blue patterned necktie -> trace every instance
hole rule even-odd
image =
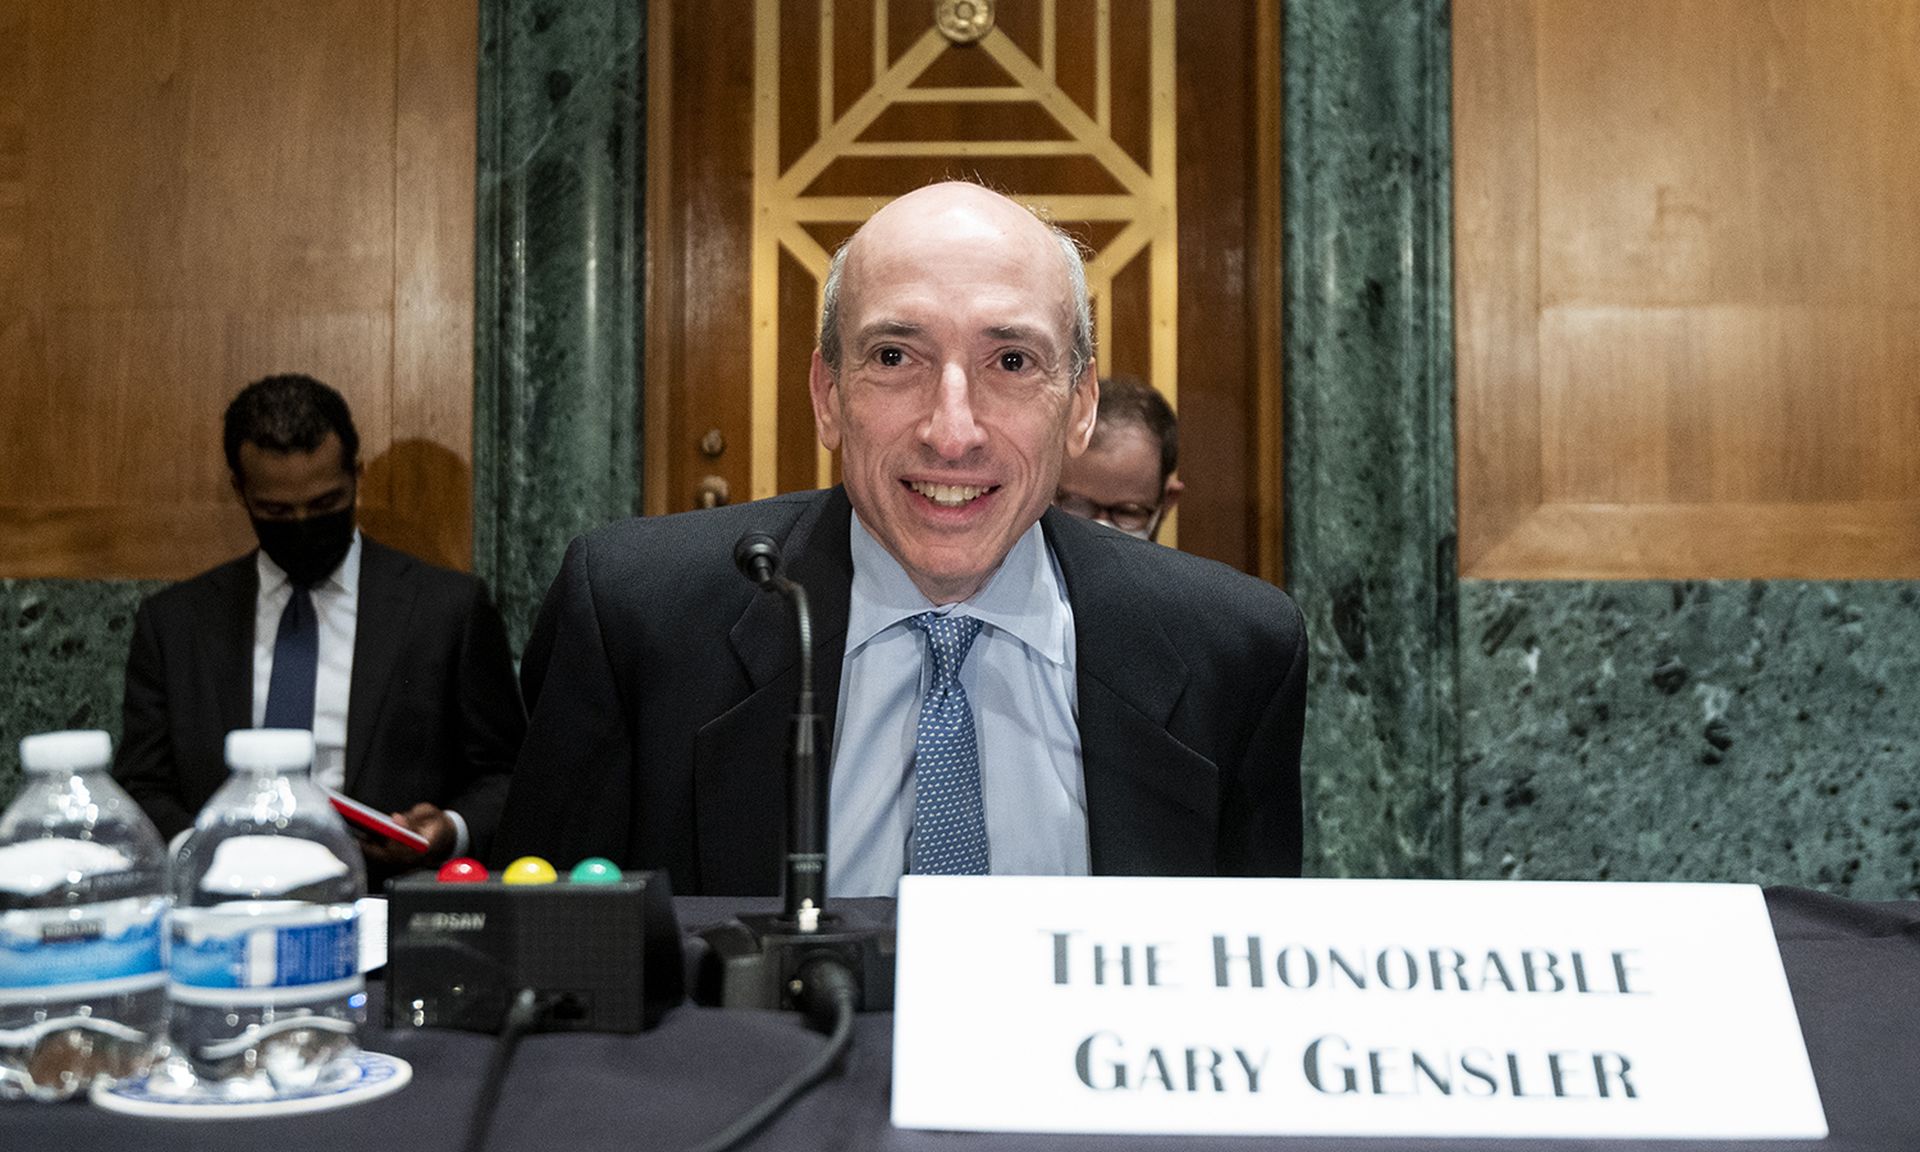
[[[281,617],[276,636],[263,726],[270,728],[311,729],[313,721],[318,649],[317,619],[308,588],[296,585]]]
[[[983,622],[973,617],[927,613],[911,618],[910,623],[926,633],[932,673],[919,718],[914,756],[915,768],[914,832],[911,871],[917,874],[983,875],[989,873],[989,852],[973,713],[958,673]]]

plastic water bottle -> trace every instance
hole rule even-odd
[[[69,731],[30,736],[20,744],[25,786],[0,819],[0,1097],[57,1100],[79,1093],[97,1079],[139,1076],[145,1072],[165,1034],[167,1003],[162,936],[167,903],[165,849],[150,820],[110,776],[111,746],[105,731]]]
[[[364,979],[359,970],[355,902],[364,889],[365,868],[360,849],[318,785],[310,779],[314,743],[308,731],[260,729],[230,732],[224,745],[231,776],[203,808],[173,861],[171,954],[172,1050],[168,1075],[235,1100],[265,1099],[326,1088],[331,1074],[349,1072],[357,1028],[365,1019]]]

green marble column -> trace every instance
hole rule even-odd
[[[1288,0],[1284,28],[1284,328],[1286,536],[1288,584],[1306,615],[1313,644],[1306,748],[1308,871],[1335,876],[1447,876],[1457,871],[1454,518],[1450,257],[1449,35],[1445,0]]]
[[[481,4],[475,413],[475,570],[487,579],[501,605],[516,652],[524,643],[534,615],[573,535],[638,510],[640,465],[639,402],[645,31],[644,5],[628,0],[485,0]]]

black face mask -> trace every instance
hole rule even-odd
[[[269,520],[253,517],[251,522],[261,548],[271,560],[285,571],[293,584],[308,588],[331,574],[342,562],[351,546],[355,520],[355,507],[350,503],[338,511],[311,516],[301,520]]]

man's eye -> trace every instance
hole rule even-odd
[[[1004,371],[1017,372],[1024,370],[1028,363],[1028,359],[1024,353],[1013,351],[1008,351],[1000,354],[1000,366]]]
[[[876,354],[876,359],[883,367],[897,367],[903,364],[905,360],[905,355],[902,349],[890,346],[881,348]]]

